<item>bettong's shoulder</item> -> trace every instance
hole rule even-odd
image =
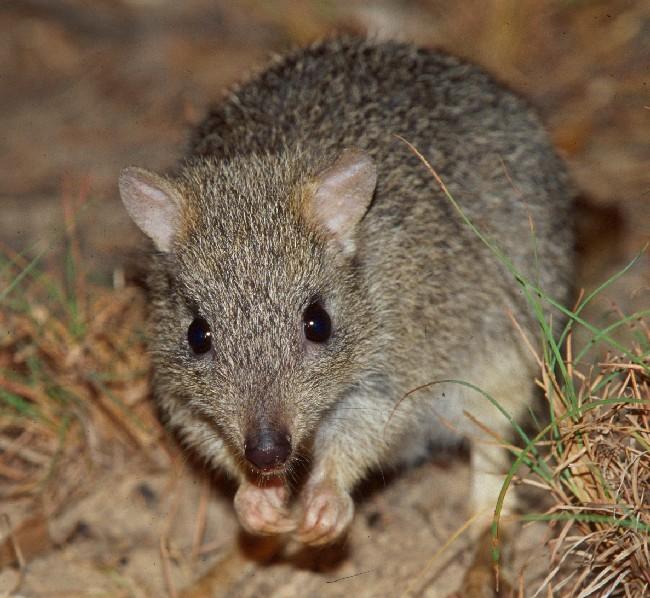
[[[366,148],[396,133],[416,140],[429,127],[441,122],[451,125],[460,119],[488,112],[529,114],[529,105],[479,67],[440,50],[420,47],[406,43],[345,36],[331,38],[277,57],[228,93],[223,99],[212,107],[204,120],[194,131],[190,141],[190,155],[210,155],[225,156],[258,152],[278,153],[293,145],[309,146],[318,145],[325,150],[334,145],[355,143]]]

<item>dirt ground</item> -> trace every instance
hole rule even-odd
[[[578,212],[580,269],[577,285],[591,288],[621,267],[650,241],[650,5],[643,1],[465,0],[453,3],[433,0],[329,1],[288,0],[231,2],[223,0],[5,0],[0,6],[0,239],[2,245],[32,256],[61,237],[66,223],[60,199],[63,193],[83,189],[90,200],[78,213],[80,240],[91,279],[102,284],[137,282],[141,271],[138,252],[144,241],[121,207],[116,188],[117,174],[127,164],[164,172],[182,155],[187,130],[228,86],[263,64],[267,56],[338,30],[408,40],[444,48],[480,63],[534,101],[567,162],[581,196]],[[31,495],[2,499],[0,530],[6,548],[10,531],[20,529],[27,544],[24,567],[7,566],[0,574],[0,591],[23,596],[177,596],[184,588],[194,596],[448,596],[454,591],[472,554],[464,533],[453,539],[467,518],[464,505],[469,471],[463,455],[446,455],[387,480],[377,479],[360,493],[357,515],[346,545],[318,552],[244,538],[232,512],[232,487],[191,467],[170,441],[163,438],[142,454],[121,445],[101,447],[91,469],[77,475],[74,490],[62,505],[49,510]],[[650,264],[647,254],[591,308],[590,317],[602,322],[614,306],[627,313],[649,306]],[[518,537],[510,580],[531,595],[545,573],[547,531],[542,524],[523,528]]]

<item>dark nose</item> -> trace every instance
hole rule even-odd
[[[264,428],[259,431],[249,434],[246,439],[245,446],[245,455],[248,461],[261,470],[268,470],[279,466],[285,463],[291,451],[291,440],[289,435],[286,431]]]

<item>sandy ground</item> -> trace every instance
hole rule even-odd
[[[60,198],[64,190],[88,188],[91,201],[79,214],[83,248],[94,280],[106,282],[138,278],[142,239],[120,205],[115,184],[119,170],[129,163],[164,171],[180,156],[188,127],[200,119],[206,105],[270,54],[339,29],[438,45],[480,62],[535,102],[567,161],[584,200],[579,213],[581,269],[578,285],[592,285],[617,269],[650,239],[650,105],[647,67],[650,62],[650,10],[645,2],[478,2],[423,2],[315,2],[293,1],[255,2],[135,0],[59,1],[5,1],[0,7],[0,236],[3,244],[32,254],[62,235],[63,221]],[[42,511],[32,496],[5,502],[0,509],[7,518],[1,533],[24,526],[21,538],[30,538],[26,568],[6,567],[0,574],[0,594],[20,583],[17,596],[161,596],[194,587],[194,596],[398,596],[404,594],[445,597],[453,592],[472,553],[464,535],[446,545],[464,522],[469,469],[463,456],[444,456],[386,481],[378,479],[360,494],[357,515],[346,545],[312,553],[242,537],[232,511],[232,489],[188,467],[171,442],[163,441],[146,456],[112,447],[56,512]],[[627,277],[611,289],[592,310],[595,318],[615,304],[627,312],[648,306],[648,254]],[[546,531],[539,525],[519,533],[510,579],[517,585],[520,571],[532,589],[544,568]]]

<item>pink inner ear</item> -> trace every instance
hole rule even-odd
[[[322,172],[315,181],[316,190],[311,200],[310,213],[313,220],[333,234],[344,243],[352,238],[356,226],[367,210],[374,193],[377,177],[376,168],[371,158],[364,151],[348,149],[344,151],[331,167]]]
[[[172,242],[179,229],[180,221],[180,198],[178,192],[171,183],[155,174],[139,168],[127,168],[120,174],[119,185],[122,200],[129,214],[138,227],[152,240],[159,251],[168,252],[171,248]]]

